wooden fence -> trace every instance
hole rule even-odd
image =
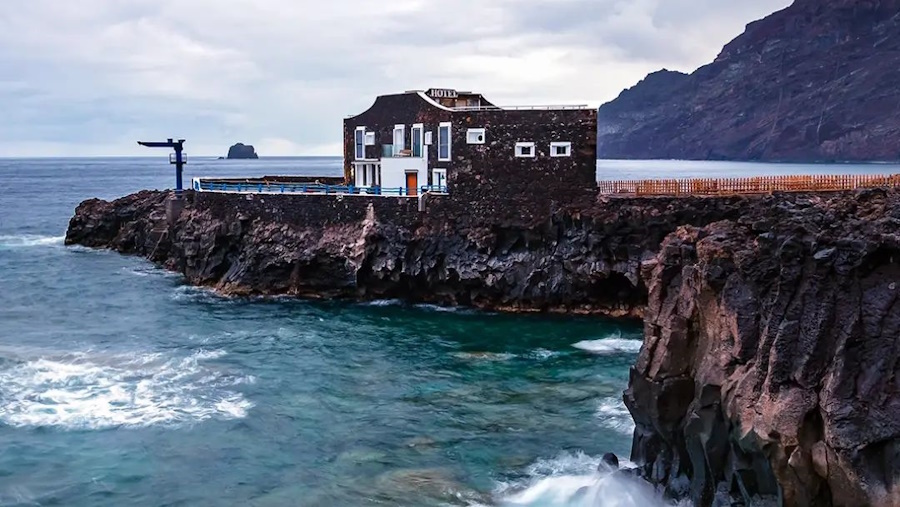
[[[659,195],[709,195],[754,194],[777,192],[813,192],[836,191],[883,187],[900,188],[900,174],[897,175],[810,175],[772,176],[737,178],[714,178],[604,181],[598,182],[599,193],[604,194]]]

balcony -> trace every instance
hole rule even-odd
[[[394,144],[382,144],[382,150],[381,154],[382,158],[409,158],[413,157],[412,150],[408,149],[401,150],[395,154],[394,151]],[[420,156],[415,158],[421,158]]]

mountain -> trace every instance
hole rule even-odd
[[[900,0],[796,0],[791,6],[747,26],[744,33],[725,46],[715,61],[689,74],[664,70],[651,74],[616,99],[600,107],[598,117],[598,154],[600,158],[792,161],[891,161],[900,159]]]

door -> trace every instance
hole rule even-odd
[[[406,183],[407,195],[412,196],[416,196],[418,188],[418,172],[406,172]]]

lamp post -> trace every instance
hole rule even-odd
[[[150,142],[138,141],[139,145],[151,148],[170,148],[174,149],[174,153],[169,156],[170,164],[176,165],[176,185],[174,198],[166,201],[167,222],[170,226],[174,225],[182,212],[184,205],[182,197],[183,187],[182,181],[183,177],[183,167],[186,162],[186,158],[183,152],[184,139],[180,139],[176,141],[171,138],[164,142]]]

